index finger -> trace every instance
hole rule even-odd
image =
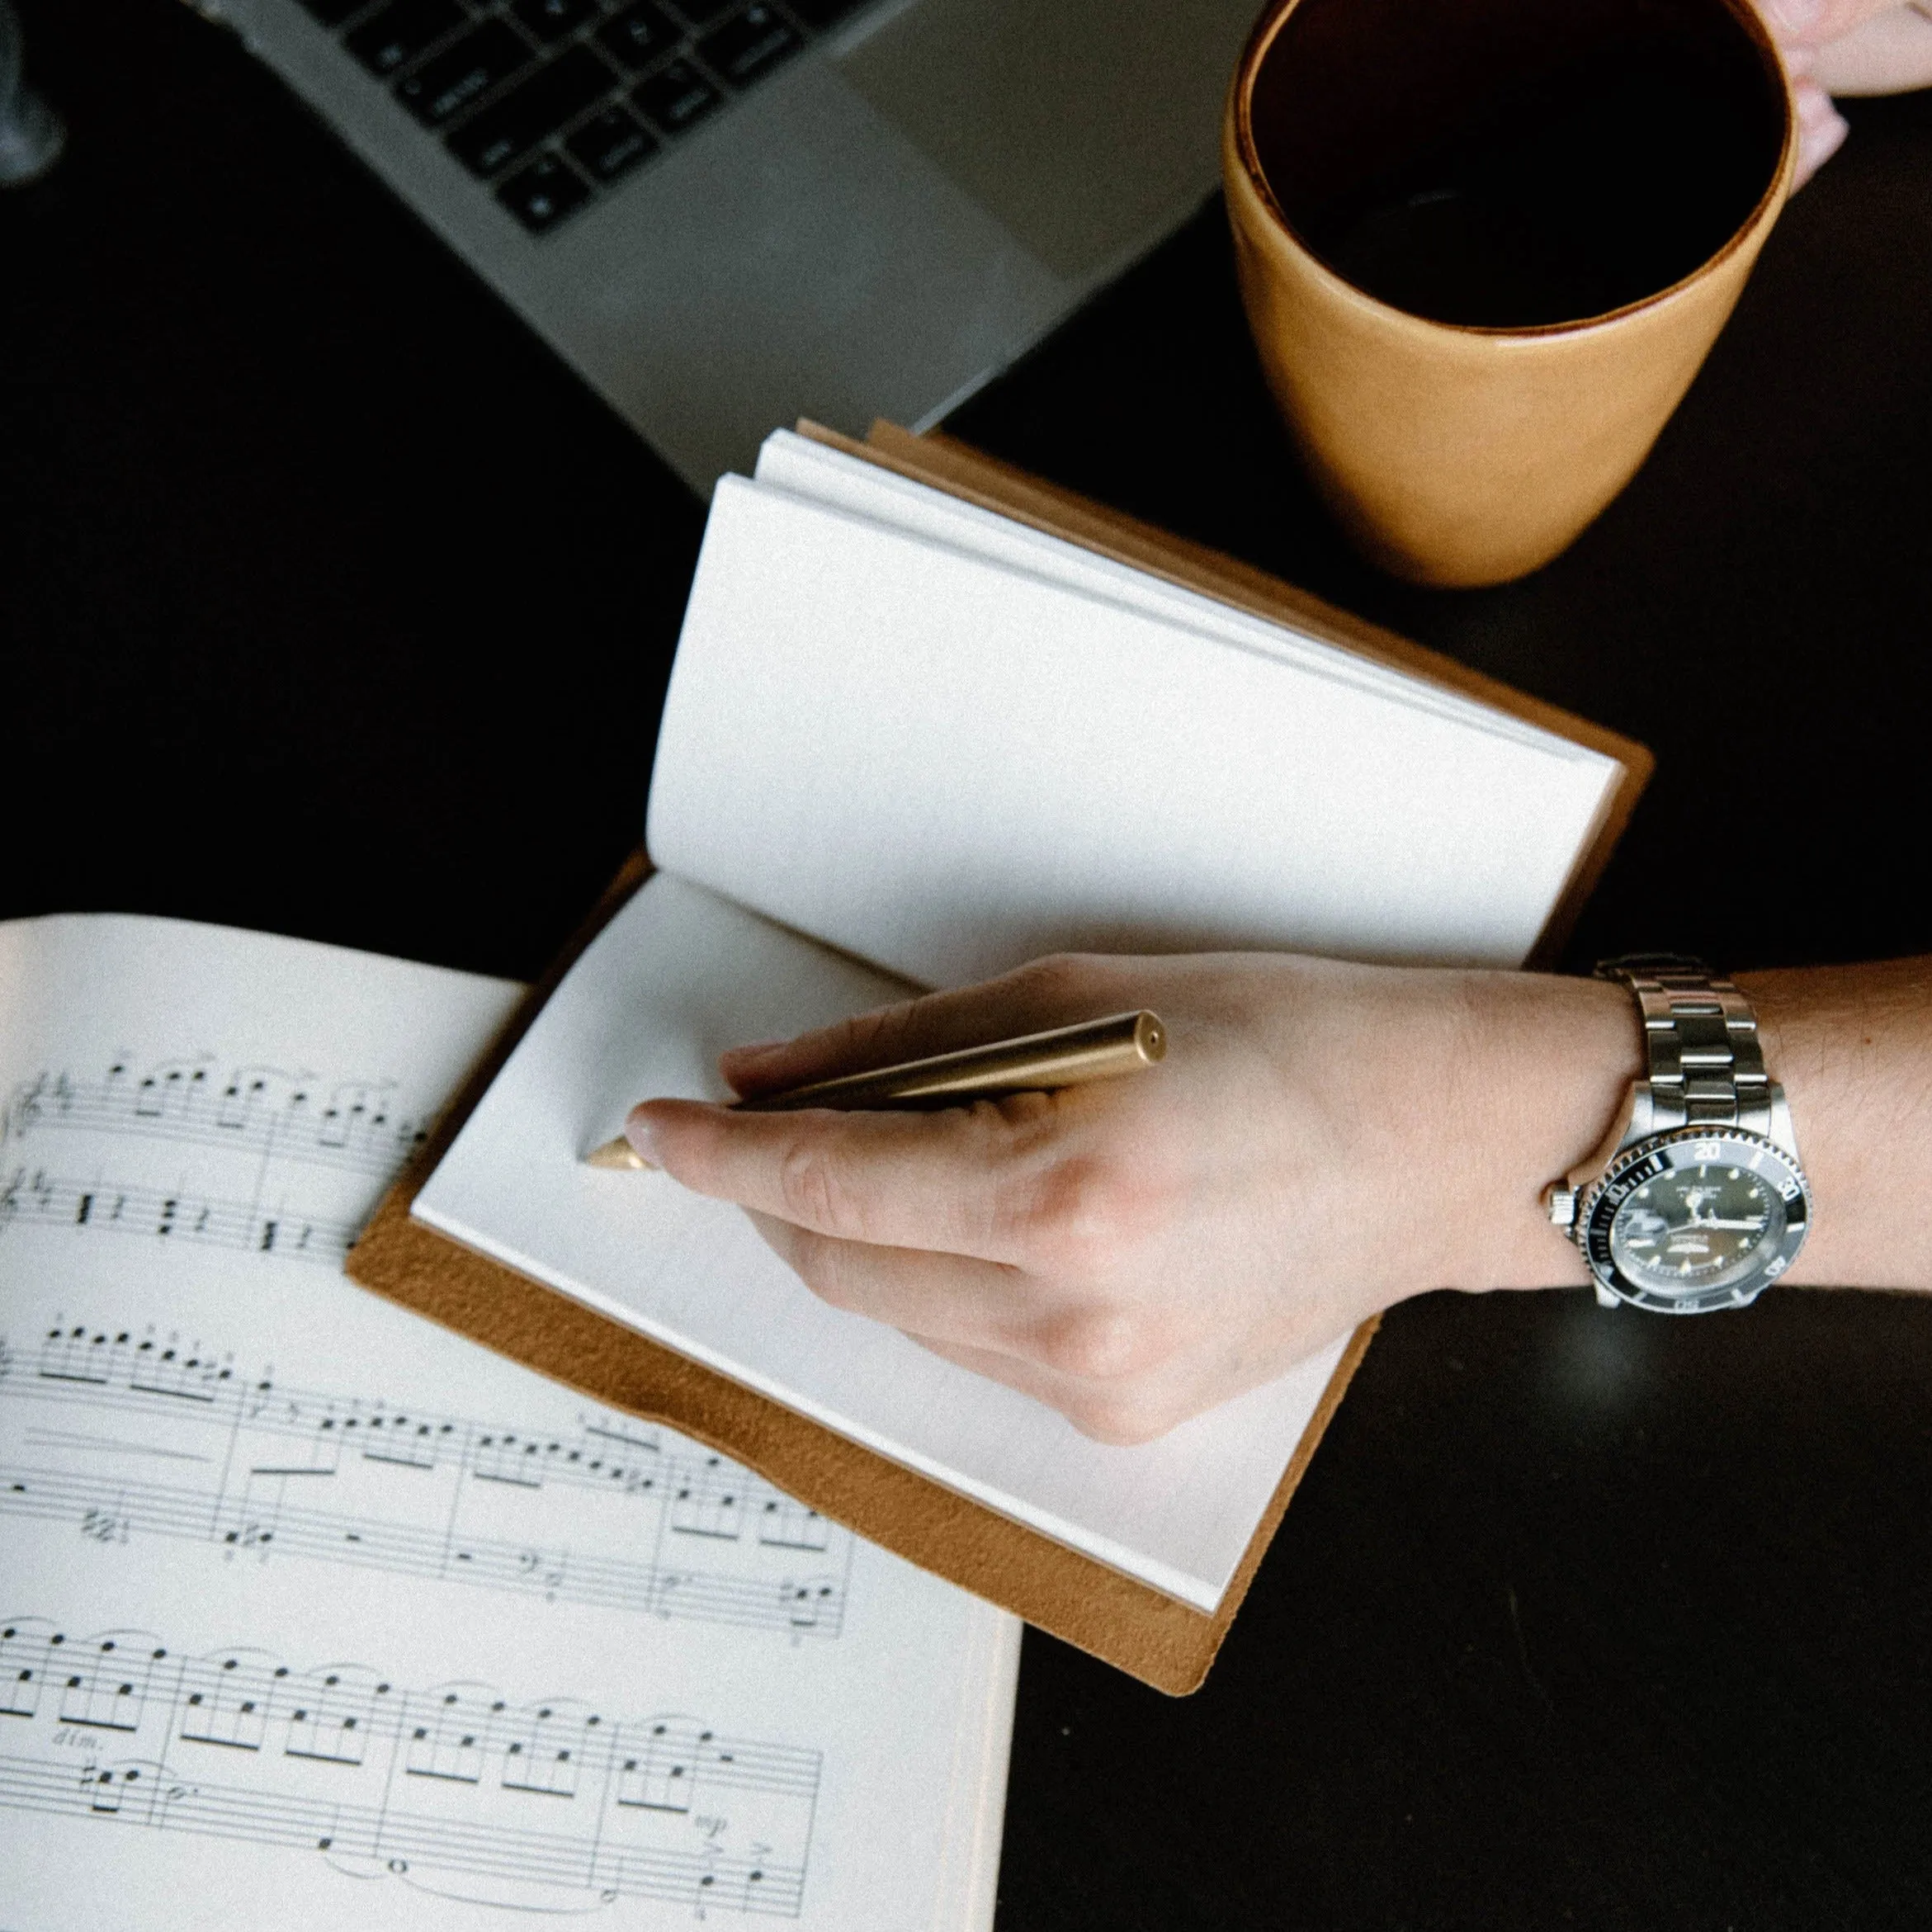
[[[1108,1014],[1139,1003],[1124,991],[1127,976],[1099,957],[1061,956],[1034,961],[999,978],[968,987],[936,993],[850,1018],[786,1041],[733,1050],[720,1056],[720,1070],[735,1091],[748,1098],[836,1076],[862,1071]]]
[[[1872,95],[1901,92],[1932,85],[1932,4],[1894,6],[1865,21],[1862,26],[1811,52],[1808,69],[1818,83],[1833,95]]]
[[[1028,1094],[934,1112],[802,1111],[751,1114],[698,1102],[659,1099],[632,1109],[625,1130],[638,1150],[685,1186],[837,1239],[1018,1264],[1025,1259],[1028,1228],[1038,1221],[1060,1103],[1055,1095]]]
[[[1901,0],[1756,0],[1761,12],[1775,38],[1795,45],[1817,47],[1849,33],[1873,17],[1898,7]]]

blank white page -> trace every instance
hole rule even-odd
[[[1605,805],[1619,768],[1556,737],[1504,735],[824,504],[729,477],[718,485],[672,679],[654,768],[647,838],[659,866],[911,979],[934,985],[968,982],[1051,951],[1275,947],[1386,961],[1518,965],[1535,941]]]
[[[1594,755],[1507,712],[1311,635],[1259,616],[841,451],[786,430],[774,431],[762,446],[755,476],[758,484],[811,499],[871,522],[926,538],[1005,568],[1042,577],[1096,598],[1138,610],[1240,649],[1263,652],[1320,676],[1562,755],[1586,758]]]
[[[1053,1410],[929,1354],[894,1330],[823,1305],[765,1246],[736,1207],[692,1196],[662,1176],[587,1169],[583,1153],[616,1131],[630,1103],[645,1095],[720,1096],[714,1057],[729,1043],[797,1030],[903,995],[908,989],[676,878],[661,873],[649,882],[571,969],[416,1201],[416,1217],[883,1453],[1205,1610],[1216,1605],[1339,1358],[1339,1344],[1274,1382],[1141,1448],[1108,1448],[1084,1438]]]

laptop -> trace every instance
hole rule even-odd
[[[215,0],[204,1],[701,494],[727,468],[748,469],[765,433],[803,413],[857,432],[876,416],[929,427],[1186,218],[1216,187],[1222,97],[1259,0]]]

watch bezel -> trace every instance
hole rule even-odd
[[[1703,1314],[1746,1306],[1790,1268],[1808,1231],[1812,1207],[1808,1181],[1795,1157],[1768,1137],[1736,1127],[1702,1124],[1678,1128],[1646,1139],[1617,1156],[1577,1205],[1577,1244],[1594,1279],[1618,1299],[1651,1311],[1675,1314]],[[1657,1175],[1718,1160],[1750,1169],[1777,1187],[1783,1199],[1786,1226],[1777,1249],[1744,1280],[1679,1297],[1665,1296],[1630,1278],[1617,1266],[1609,1235],[1618,1211],[1635,1188]]]

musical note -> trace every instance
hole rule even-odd
[[[61,1723],[133,1733],[139,1730],[145,1707],[148,1681],[154,1664],[165,1654],[157,1650],[149,1658],[137,1650],[124,1651],[118,1638],[108,1637],[62,1654],[54,1679],[60,1692],[59,1714]]]
[[[333,1081],[266,1067],[240,1067],[218,1076],[206,1060],[164,1060],[140,1074],[123,1057],[97,1079],[46,1071],[13,1088],[0,1122],[0,1143],[55,1133],[80,1131],[233,1150],[267,1160],[325,1167],[389,1178],[427,1138],[427,1122],[398,1112],[393,1103],[394,1083],[353,1079]]]
[[[137,1235],[158,1241],[304,1261],[338,1269],[380,1192],[427,1139],[427,1121],[396,1106],[393,1081],[323,1077],[247,1065],[219,1075],[208,1060],[163,1060],[138,1072],[130,1056],[121,1057],[97,1079],[49,1071],[13,1086],[0,1117],[0,1146],[50,1150],[50,1158],[16,1160],[0,1170],[0,1232],[29,1226]],[[188,1151],[189,1166],[157,1164],[170,1146]]]
[[[319,1561],[688,1620],[772,1629],[799,1641],[838,1637],[853,1547],[850,1534],[724,1457],[609,1417],[586,1417],[573,1432],[545,1434],[283,1384],[239,1372],[231,1355],[161,1335],[64,1320],[48,1328],[33,1356],[11,1338],[0,1344],[0,1514],[76,1524],[81,1536],[105,1545],[156,1537],[215,1545],[233,1559]]]
[[[821,1763],[818,1751],[722,1736],[686,1714],[614,1722],[576,1697],[517,1704],[479,1685],[413,1691],[363,1664],[333,1663],[299,1673],[258,1649],[180,1656],[145,1633],[116,1631],[74,1641],[48,1619],[12,1616],[0,1623],[0,1807],[218,1836],[305,1850],[352,1874],[464,1882],[465,1896],[489,1903],[493,1884],[518,1904],[557,1911],[629,1897],[782,1917],[801,1914]]]
[[[0,1183],[0,1234],[15,1222],[121,1233],[316,1262],[338,1270],[359,1230],[361,1220],[324,1217],[245,1201],[227,1200],[162,1188],[56,1177],[22,1167]]]
[[[27,995],[8,1004],[0,1094],[0,1598],[39,1617],[0,1618],[0,1924],[9,1932],[177,1932],[181,1925],[483,1932],[571,1915],[623,1932],[760,1913],[843,1932],[970,1920],[1002,1794],[985,1701],[1011,1679],[1013,1636],[996,1613],[869,1546],[705,1446],[588,1401],[364,1294],[338,1272],[352,1237],[517,1005],[511,985],[295,942],[141,919],[0,922],[0,985]]]

